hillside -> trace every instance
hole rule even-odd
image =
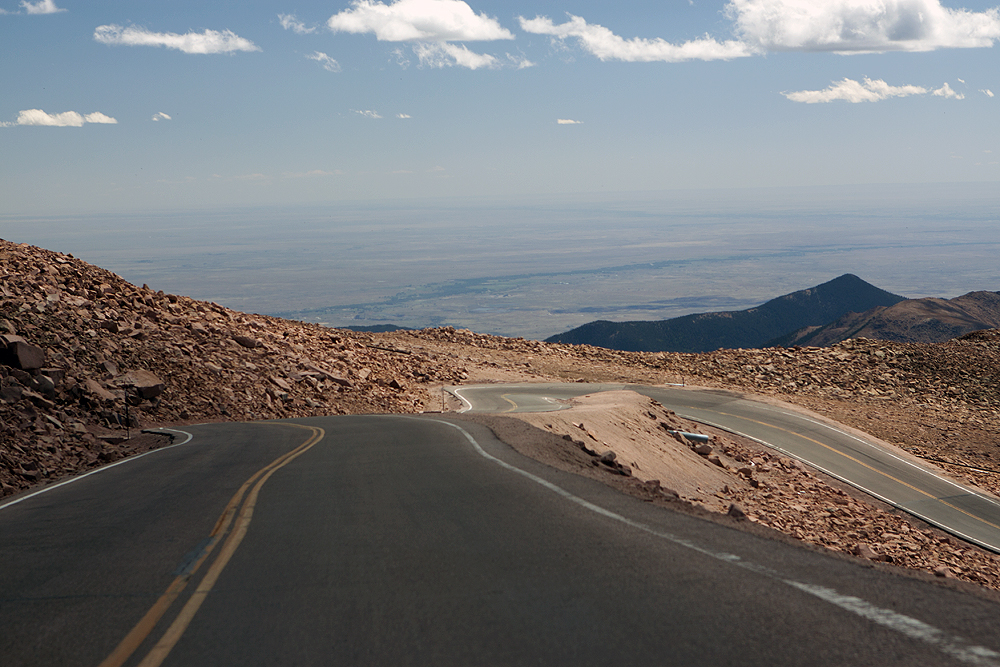
[[[138,428],[227,420],[239,421],[335,414],[433,411],[458,408],[457,401],[446,400],[441,385],[493,382],[568,381],[659,384],[684,383],[747,392],[759,398],[797,404],[944,466],[947,472],[1000,494],[1000,330],[978,331],[941,344],[901,343],[855,339],[826,348],[720,350],[701,354],[627,352],[485,335],[449,327],[375,334],[344,331],[234,311],[215,304],[133,286],[116,275],[66,255],[0,240],[0,497],[43,485],[166,443],[166,438],[135,434]],[[1000,588],[1000,569],[995,558],[888,512],[860,496],[850,500],[793,462],[759,450],[759,445],[726,436],[720,455],[772,461],[772,473],[756,488],[733,484],[719,496],[691,498],[697,507],[737,501],[757,523],[813,544]],[[586,457],[586,469],[625,492],[649,495],[647,483],[596,469]],[[634,440],[628,429],[601,437]],[[834,517],[827,510],[831,502],[843,503]],[[606,423],[619,424],[617,410]],[[132,438],[126,439],[126,413]],[[790,506],[783,494],[795,495]]]
[[[818,327],[808,327],[765,343],[765,347],[801,345],[814,346],[827,346],[852,338],[861,337],[900,342],[942,342],[973,331],[1000,327],[1000,292],[976,291],[948,300],[936,298],[911,299],[886,307],[878,307],[863,313],[849,313],[828,324]]]
[[[667,320],[621,322],[595,321],[545,340],[551,343],[582,344],[627,351],[706,352],[721,349],[756,348],[777,337],[811,326],[820,326],[851,312],[863,312],[881,306],[889,306],[905,300],[900,296],[884,291],[851,274],[847,274],[812,288],[798,291],[773,299],[759,306],[745,310],[694,314]]]

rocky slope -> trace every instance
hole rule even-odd
[[[111,461],[153,444],[123,439],[126,422],[132,428],[227,419],[242,420],[333,414],[434,410],[446,407],[441,385],[469,382],[564,380],[658,383],[674,382],[741,390],[796,403],[937,462],[951,473],[1000,494],[1000,330],[979,331],[939,345],[854,339],[826,348],[726,350],[700,354],[619,352],[600,348],[488,336],[451,328],[373,334],[350,332],[233,311],[221,306],[131,285],[113,274],[57,252],[0,241],[0,493],[6,495]],[[784,496],[774,494],[775,510],[761,509],[757,514],[765,523],[771,515],[787,533],[831,545],[850,542],[826,537],[839,526],[863,536],[872,555],[885,555],[938,539],[926,536],[906,538],[903,517],[882,524],[851,503],[821,517],[807,508],[792,522],[777,513]],[[993,582],[985,573],[994,556],[954,545],[948,568],[970,581]],[[789,493],[818,489],[801,484]]]
[[[789,335],[772,340],[765,346],[827,346],[852,338],[862,337],[901,342],[943,342],[973,331],[1000,327],[1000,292],[976,291],[951,299],[928,298],[907,300],[888,307],[879,307],[863,313],[850,313],[824,326],[804,328]]]
[[[236,312],[217,305],[135,286],[109,272],[64,255],[29,246],[0,242],[0,484],[4,494],[74,471],[118,458],[129,446],[120,442],[127,420],[131,427],[223,419],[264,419],[322,414],[419,411],[428,399],[427,384],[461,382],[465,371],[450,358],[434,358],[390,347],[371,336]]]

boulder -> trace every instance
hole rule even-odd
[[[97,381],[88,378],[84,382],[84,386],[87,392],[102,400],[109,401],[113,401],[116,397],[109,391],[103,387]]]
[[[145,370],[131,370],[121,377],[117,379],[116,383],[120,386],[125,386],[132,385],[137,395],[146,400],[154,399],[165,391],[165,383],[152,372]]]
[[[45,353],[43,349],[27,342],[19,336],[12,334],[7,334],[0,337],[3,348],[0,352],[0,362],[18,369],[27,371],[41,369],[45,364]]]
[[[24,387],[13,385],[0,388],[0,399],[4,402],[12,404],[18,402],[22,397]]]
[[[253,349],[261,346],[261,342],[254,338],[239,334],[236,334],[231,337],[239,345],[246,348]]]

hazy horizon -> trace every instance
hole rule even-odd
[[[948,296],[1000,286],[995,266],[1000,165],[998,0],[823,0],[638,0],[619,4],[586,0],[349,0],[252,3],[0,0],[0,236],[73,253],[137,282],[251,311],[297,314],[330,324],[390,322],[411,327],[447,323],[488,332],[543,337],[594,319],[659,319],[697,311],[748,306],[850,272],[902,296]]]
[[[134,283],[215,302],[242,311],[287,316],[337,326],[391,324],[414,327],[453,325],[486,333],[543,338],[593,320],[651,320],[713,310],[737,310],[850,273],[891,292],[911,298],[933,296],[949,298],[975,290],[1000,291],[1000,240],[994,240],[1000,196],[988,183],[619,193],[613,196],[526,198],[519,202],[490,199],[410,200],[382,204],[244,208],[118,216],[2,217],[6,238],[68,253],[119,274]]]

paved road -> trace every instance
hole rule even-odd
[[[779,665],[1000,665],[1000,604],[950,588],[755,536],[644,503],[591,480],[560,472],[519,455],[476,424],[446,422],[446,417],[354,416],[252,424],[217,424],[189,427],[192,439],[0,508],[0,656],[5,667],[20,665]]]
[[[767,444],[955,535],[1000,554],[1000,503],[991,497],[942,477],[936,472],[869,441],[800,414],[746,399],[734,392],[693,390],[674,387],[658,387],[567,383],[531,385],[489,385],[452,389],[475,410],[483,412],[540,411],[560,409],[566,406],[559,400],[598,391],[628,388],[653,398],[682,416],[744,435]]]

